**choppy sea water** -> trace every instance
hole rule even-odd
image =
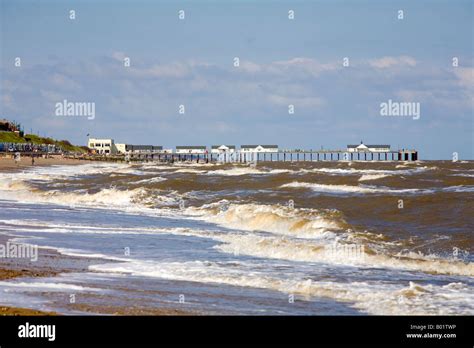
[[[90,272],[65,274],[52,278],[20,279],[0,282],[0,303],[44,308],[64,313],[80,313],[82,308],[94,308],[93,313],[107,307],[163,308],[174,307],[208,314],[301,314],[305,315],[424,314],[474,315],[474,167],[472,161],[432,162],[263,162],[256,166],[179,163],[171,164],[146,163],[136,164],[87,163],[83,165],[39,167],[15,173],[0,173],[0,232],[15,235],[19,240],[53,248],[67,255],[91,256],[102,259],[100,263],[89,266]],[[71,306],[67,300],[72,292],[83,307]]]

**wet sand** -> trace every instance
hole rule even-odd
[[[48,277],[56,275],[67,270],[63,269],[59,270],[54,267],[36,265],[31,262],[26,266],[23,261],[17,260],[0,259],[0,281],[23,277]],[[31,157],[22,157],[18,163],[10,156],[0,156],[0,171],[14,171],[18,169],[22,169],[32,167]],[[53,156],[48,158],[36,157],[34,166],[61,165],[75,165],[84,163],[84,161],[65,158],[58,156]],[[53,312],[48,312],[25,308],[0,306],[0,315],[57,315]],[[53,258],[59,258],[63,256],[52,250],[41,249],[39,252],[42,257]],[[11,237],[0,234],[0,243],[5,244]]]
[[[46,249],[40,248],[38,251],[38,259],[35,263],[27,259],[16,259],[0,258],[0,281],[5,281],[17,278],[30,278],[53,277],[64,273],[73,272],[89,272],[88,265],[104,262],[104,260],[91,258],[75,257],[61,254],[53,249]],[[160,309],[148,308],[146,306],[138,307],[123,307],[111,305],[107,305],[108,302],[107,295],[102,295],[101,305],[93,305],[84,303],[68,304],[69,309],[83,313],[113,315],[197,315],[201,313],[193,311],[189,311],[176,308],[164,308]],[[0,315],[23,316],[39,316],[60,315],[56,312],[44,311],[28,308],[6,306],[0,305]],[[11,243],[12,236],[4,235],[0,234],[0,244],[5,245],[9,240]]]
[[[0,281],[10,280],[14,278],[29,277],[27,278],[38,277],[49,277],[57,275],[62,272],[67,272],[72,270],[64,267],[54,267],[55,260],[59,260],[65,257],[53,250],[47,249],[39,249],[38,252],[38,262],[33,262],[29,260],[21,259],[16,259],[0,258]],[[38,311],[33,309],[13,307],[0,306],[0,315],[57,315],[53,312]],[[0,244],[4,245],[13,238],[10,236],[0,234]]]

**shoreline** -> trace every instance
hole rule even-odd
[[[38,262],[33,262],[26,260],[18,259],[0,258],[0,281],[6,281],[14,279],[29,278],[41,278],[54,277],[63,273],[74,272],[90,272],[87,265],[106,262],[102,259],[69,256],[62,254],[55,250],[50,248],[38,248]],[[146,310],[140,309],[116,307],[104,305],[100,306],[91,306],[87,304],[76,304],[72,306],[76,310],[94,315],[195,315],[199,313],[185,311],[177,308],[155,309]],[[48,158],[39,157],[35,158],[35,164],[31,165],[31,157],[23,157],[17,165],[12,157],[0,156],[0,172],[9,172],[13,173],[19,170],[37,167],[42,167],[56,165],[78,165],[96,161],[87,159],[73,159],[60,156],[52,156]],[[18,306],[4,305],[0,302],[0,316],[40,316],[63,315],[57,312]],[[5,245],[15,239],[14,230],[12,230],[12,235],[0,233],[0,244]]]
[[[62,254],[54,249],[38,247],[38,259],[35,263],[27,259],[22,259],[0,258],[0,282],[24,278],[43,278],[58,277],[62,274],[69,273],[78,273],[93,272],[88,269],[88,265],[114,261],[101,259],[66,255]],[[163,308],[135,308],[124,306],[108,305],[106,300],[106,303],[99,304],[83,303],[68,304],[62,307],[72,312],[79,312],[76,314],[62,313],[59,311],[44,310],[40,308],[18,306],[0,303],[0,316],[45,316],[68,315],[145,315],[168,316],[179,316],[200,315],[204,314],[190,310],[184,310],[174,306]],[[13,240],[18,237],[7,234],[0,234],[0,244],[6,245],[7,242],[14,243]],[[106,294],[103,298],[107,298]]]
[[[0,156],[0,171],[15,171],[19,169],[25,169],[29,168],[49,166],[54,165],[75,165],[84,164],[85,159],[72,159],[60,156],[52,156],[47,158],[39,157],[35,157],[35,162],[33,166],[32,164],[31,157],[22,157],[19,163],[15,163],[15,161],[12,157]]]
[[[31,263],[26,268],[23,262],[16,262],[7,258],[0,258],[0,281],[5,281],[18,278],[29,277],[39,277],[37,278],[55,276],[68,270],[55,270],[51,268],[36,266]],[[0,172],[10,172],[14,173],[18,170],[36,167],[41,167],[55,165],[79,165],[85,161],[66,158],[59,156],[52,156],[48,158],[39,157],[35,157],[35,165],[31,164],[31,157],[24,156],[19,163],[15,163],[15,160],[9,156],[0,156]],[[5,306],[0,303],[0,316],[42,316],[59,315],[58,313],[17,306]],[[45,256],[49,258],[55,257],[59,258],[64,256],[52,249],[38,249],[39,257]],[[4,234],[0,234],[0,244],[5,244],[16,237]]]
[[[76,267],[67,266],[68,263],[73,263],[74,258],[61,254],[54,249],[44,248],[38,248],[38,258],[37,262],[25,259],[0,258],[0,281],[5,281],[22,278],[36,278],[55,277],[62,273],[77,271]],[[12,306],[0,304],[0,315],[17,315],[21,316],[26,315],[61,315],[53,311],[48,311],[32,308],[16,306]],[[5,245],[7,242],[12,243],[16,236],[5,234],[0,234],[0,244]],[[56,263],[58,263],[56,268]]]

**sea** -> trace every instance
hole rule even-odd
[[[0,233],[14,236],[14,241],[56,250],[61,254],[95,260],[82,272],[67,272],[51,277],[26,277],[0,281],[0,304],[54,311],[63,314],[88,314],[155,313],[172,308],[195,314],[216,315],[474,315],[474,161],[358,162],[296,162],[260,162],[255,164],[171,163],[132,163],[85,162],[80,165],[57,165],[29,168],[14,172],[0,172]]]

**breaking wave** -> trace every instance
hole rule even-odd
[[[344,168],[323,168],[303,169],[300,171],[305,172],[314,172],[325,173],[333,175],[388,175],[409,175],[422,173],[426,171],[432,170],[436,170],[438,167],[430,167],[425,166],[409,169],[394,170],[372,169],[362,169],[350,168],[346,169]],[[400,167],[405,169],[405,167]],[[398,165],[397,168],[400,168]]]
[[[189,214],[226,227],[248,231],[262,231],[291,236],[299,238],[320,238],[327,234],[339,229],[344,222],[338,215],[338,211],[320,211],[313,209],[301,209],[286,207],[278,205],[240,204],[231,204],[227,206],[227,202],[221,200],[221,202],[205,205],[201,207],[190,207],[185,211]]]
[[[327,263],[335,265],[365,267],[375,267],[399,270],[419,271],[431,274],[443,274],[469,276],[474,276],[474,263],[465,263],[460,260],[453,260],[441,258],[434,255],[424,255],[416,253],[411,253],[404,255],[390,255],[374,252],[369,245],[362,244],[348,233],[335,238],[331,242],[327,240],[301,241],[288,239],[283,237],[272,237],[253,235],[243,235],[229,234],[221,235],[214,238],[225,243],[215,247],[222,251],[233,254],[243,254],[256,257],[281,259],[293,261]],[[339,237],[343,243],[338,242]]]
[[[461,185],[438,188],[420,189],[403,189],[391,188],[380,186],[370,186],[366,185],[362,186],[346,185],[340,185],[322,184],[302,182],[293,182],[279,186],[281,188],[293,188],[300,189],[302,188],[309,189],[315,192],[322,193],[343,194],[385,194],[430,194],[438,192],[474,192],[474,186],[470,185]]]
[[[369,186],[338,185],[323,184],[300,182],[293,182],[279,186],[282,188],[302,188],[311,189],[312,191],[324,193],[350,193],[354,194],[377,193],[410,194],[415,193],[430,193],[434,192],[433,190],[411,189],[394,189],[381,187]]]
[[[361,176],[358,181],[364,181],[375,180],[387,177],[390,175],[380,174],[365,174]]]

